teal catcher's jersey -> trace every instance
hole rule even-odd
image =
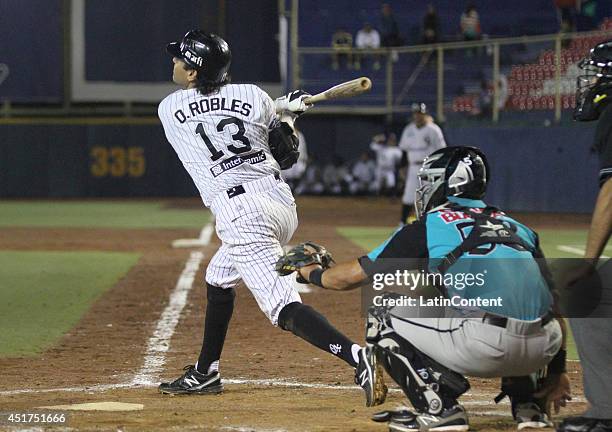
[[[491,217],[500,224],[488,223],[492,229],[511,229],[530,250],[513,244],[484,244],[464,254],[443,273],[445,296],[449,298],[457,296],[462,299],[499,299],[494,306],[479,306],[480,310],[507,317],[523,320],[534,320],[543,316],[551,310],[553,299],[549,285],[542,273],[539,265],[545,265],[538,244],[538,238],[535,232],[501,212],[491,213]],[[468,237],[474,225],[474,220],[468,213],[452,208],[442,208],[426,214],[424,220],[402,227],[381,245],[359,260],[366,274],[385,272],[385,261],[399,258],[412,259],[426,259],[423,270],[434,273],[444,258],[455,249]],[[483,201],[450,197],[453,203],[477,213],[487,206]],[[539,264],[533,255],[543,260]]]

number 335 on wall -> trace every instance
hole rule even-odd
[[[90,151],[90,172],[93,177],[122,177],[126,176],[131,177],[141,177],[145,174],[146,168],[146,161],[143,147],[113,147],[93,146]]]

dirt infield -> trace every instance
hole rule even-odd
[[[221,366],[223,377],[228,379],[225,394],[218,396],[180,397],[160,396],[153,385],[136,386],[131,383],[136,373],[142,369],[147,344],[191,253],[190,249],[172,249],[171,242],[176,239],[198,237],[199,230],[24,229],[0,228],[0,249],[25,250],[74,250],[137,251],[143,256],[123,279],[94,304],[77,325],[52,348],[36,358],[1,358],[0,411],[32,412],[35,407],[101,401],[114,401],[144,404],[144,410],[129,412],[73,412],[67,427],[81,430],[175,430],[276,431],[386,431],[386,426],[371,422],[368,417],[378,409],[363,407],[363,394],[352,382],[353,373],[343,362],[312,347],[295,337],[271,326],[245,287],[239,290]],[[334,227],[345,225],[395,225],[399,205],[380,199],[324,199],[306,198],[299,201],[300,226],[292,242],[315,240],[327,246],[339,261],[357,256],[364,251],[338,235]],[[205,300],[202,271],[220,243],[214,235],[209,245],[201,249],[204,255],[197,277],[170,341],[161,378],[176,378],[184,365],[195,362],[201,342]],[[359,342],[363,337],[359,292],[338,293],[313,288],[311,292],[302,294],[303,300],[322,312],[340,329]],[[496,406],[491,399],[498,391],[498,381],[473,379],[471,392],[464,398],[475,430],[514,430],[507,403]],[[575,413],[584,409],[578,364],[572,363],[569,370],[579,399],[564,414]],[[391,392],[386,408],[402,402],[401,393]],[[170,207],[200,206],[199,201],[169,202]],[[14,426],[0,426],[11,430]]]

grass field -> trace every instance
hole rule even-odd
[[[584,230],[576,230],[564,229],[562,230],[544,229],[538,231],[541,246],[546,256],[550,258],[575,258],[579,257],[575,251],[574,253],[563,250],[563,246],[572,248],[583,249],[586,242],[587,232]],[[339,233],[361,247],[369,251],[375,248],[393,233],[396,227],[341,227],[337,229]]]
[[[575,258],[579,257],[576,252],[572,253],[563,248],[583,249],[586,241],[587,232],[584,230],[557,230],[545,229],[537,231],[539,232],[541,246],[546,256],[550,258]],[[396,227],[341,227],[337,229],[341,235],[368,251],[374,249],[393,233]],[[578,356],[573,338],[571,335],[568,341],[568,358],[578,361]]]
[[[52,201],[0,201],[0,227],[64,227],[68,228],[87,227],[136,229],[143,228],[201,228],[209,219],[210,213],[203,209],[187,209],[165,208],[161,202],[117,201],[72,201],[68,202]]]
[[[0,343],[0,356],[13,356],[34,355],[40,353],[73,327],[92,303],[117,282],[137,261],[140,255],[135,253],[81,252],[32,252],[0,251]]]
[[[133,253],[103,252],[0,251],[0,327],[3,331],[0,335],[0,356],[34,355],[52,344],[74,325],[96,299],[119,280],[137,262],[139,255]],[[51,201],[2,201],[0,205],[0,227],[75,227],[79,228],[96,227],[133,229],[150,228],[201,228],[210,218],[208,211],[174,208],[166,208],[161,202],[141,201],[71,201],[67,202]],[[575,253],[559,250],[560,245],[579,249],[584,247],[586,232],[582,230],[540,230],[541,245],[548,257],[576,257]],[[395,227],[340,227],[337,232],[366,250],[373,250],[394,231]],[[29,310],[27,319],[20,311]],[[577,358],[574,351],[570,356]]]
[[[56,342],[62,335],[73,327],[96,300],[134,266],[141,255],[137,253],[107,252],[9,251],[0,251],[0,352],[0,356],[12,356],[35,355]],[[202,209],[166,208],[162,202],[131,201],[0,201],[0,227],[154,229],[167,229],[176,228],[199,229],[209,221],[210,213]]]
[[[203,424],[207,430],[300,431],[354,430],[376,432],[386,428],[369,420],[374,409],[363,407],[363,396],[353,384],[353,373],[339,360],[327,357],[286,332],[272,330],[248,289],[237,289],[235,309],[223,364],[226,393],[221,397],[208,397],[204,409],[200,398],[165,398],[154,391],[159,382],[174,378],[183,365],[193,361],[201,340],[203,304],[207,301],[201,274],[218,247],[217,238],[196,249],[172,248],[175,239],[196,237],[211,217],[195,200],[105,201],[0,201],[0,367],[3,371],[3,385],[0,391],[5,411],[28,412],[43,407],[71,404],[107,402],[138,403],[142,411],[108,412],[102,411],[70,412],[70,430],[140,430],[201,429]],[[301,204],[304,216],[292,242],[296,243],[325,236],[325,245],[340,256],[358,252],[345,238],[370,251],[393,232],[388,202],[355,201],[358,212],[344,200],[305,198]],[[507,405],[490,402],[500,389],[498,380],[474,379],[471,393],[463,398],[475,429],[485,432],[497,432],[515,429]],[[353,340],[363,340],[359,292],[337,293],[313,290],[303,295],[304,301],[327,315]],[[574,249],[583,247],[584,232],[544,232],[545,247],[554,251],[560,241]],[[582,396],[578,362],[569,365],[578,398]],[[390,391],[388,407],[406,401],[398,391]],[[335,226],[364,225],[371,219],[378,220],[379,228],[352,227],[335,230]],[[584,408],[583,398],[566,413],[574,415]],[[309,415],[323,407],[326,417]],[[331,227],[327,215],[334,215]]]

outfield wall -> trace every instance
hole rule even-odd
[[[41,125],[1,125],[0,131],[0,197],[57,197],[192,196],[197,195],[196,188],[184,171],[180,162],[166,140],[161,127],[155,124],[135,125]]]
[[[197,196],[197,192],[165,138],[160,125],[154,120],[145,120],[138,124],[123,124],[118,120],[106,121],[98,119],[92,124],[7,124],[0,125],[0,197],[112,197]],[[562,212],[591,212],[597,192],[597,159],[589,150],[593,135],[593,126],[523,127],[447,127],[445,132],[449,145],[474,145],[482,148],[489,157],[493,176],[489,192],[490,202],[511,210]],[[309,153],[326,162],[335,154],[347,161],[353,160],[368,149],[370,137],[383,130],[381,118],[307,116],[299,121],[308,143]]]

